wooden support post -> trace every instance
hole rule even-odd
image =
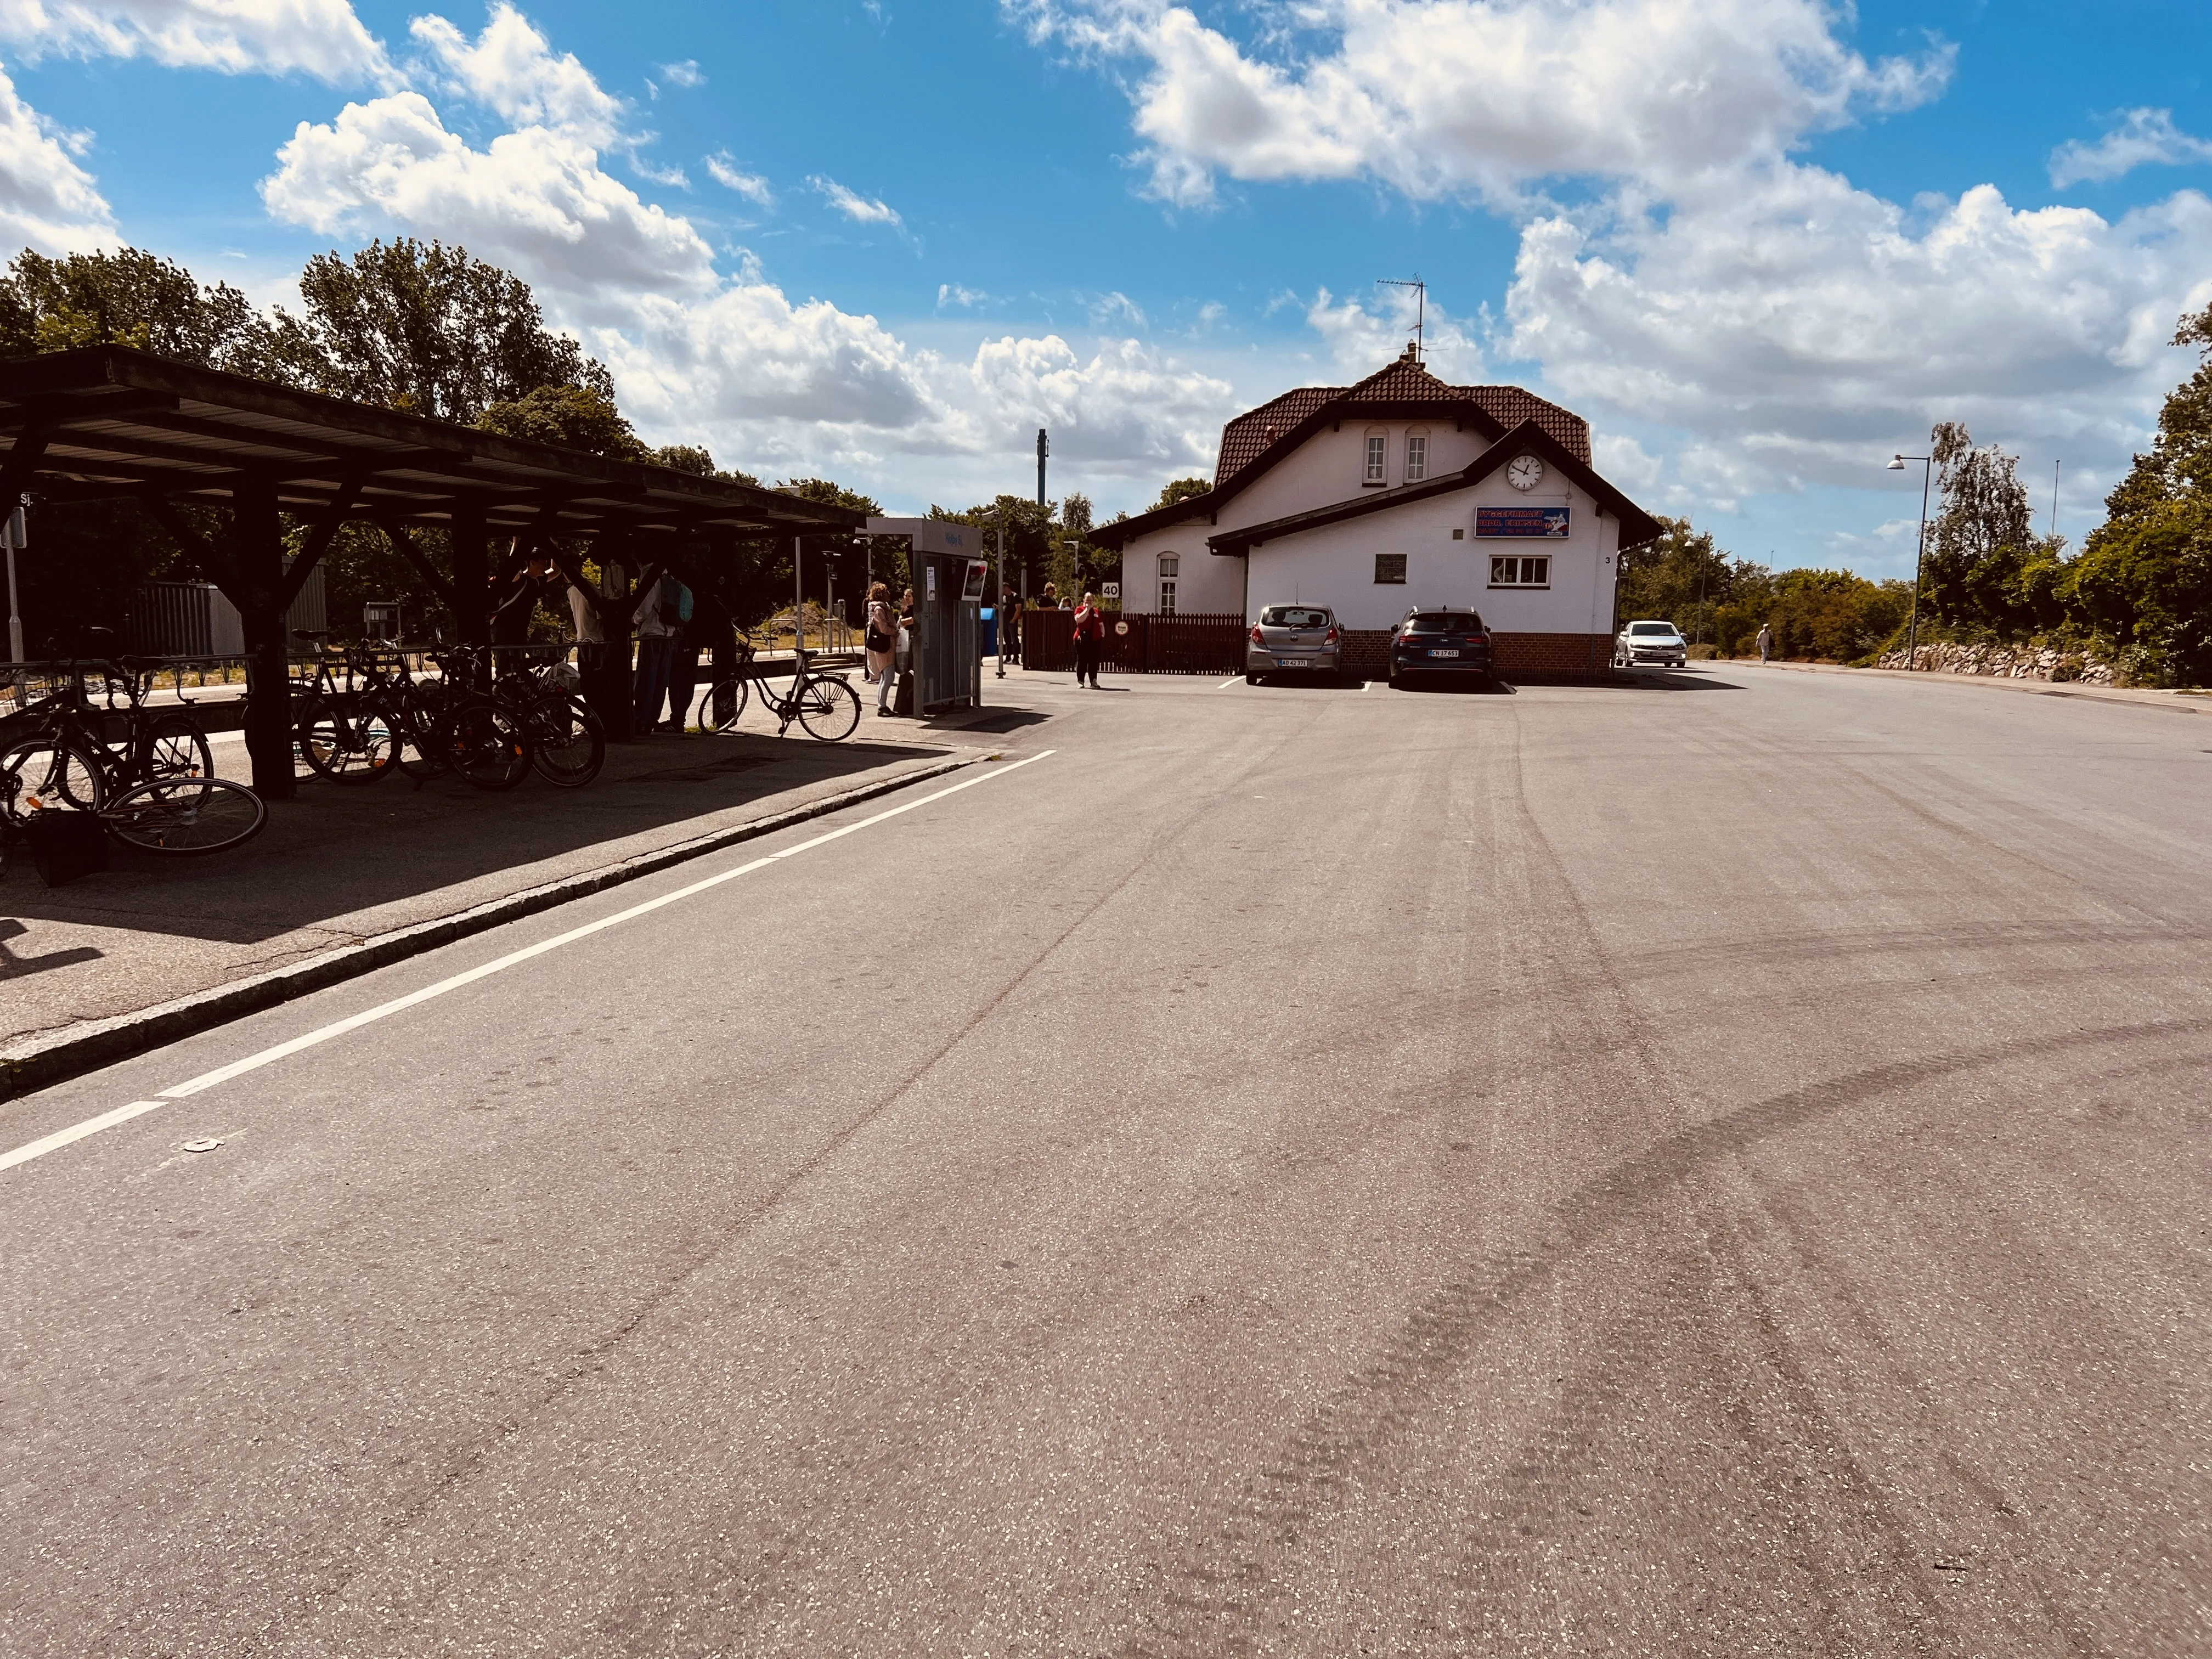
[[[265,799],[289,799],[295,793],[283,540],[277,500],[273,486],[242,485],[233,496],[235,587],[229,596],[240,612],[248,668],[245,731],[254,789]]]
[[[490,668],[492,593],[487,530],[481,511],[462,507],[455,508],[450,527],[456,629],[461,643],[484,651],[487,672]]]

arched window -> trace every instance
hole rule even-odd
[[[1387,434],[1382,428],[1370,429],[1366,435],[1364,483],[1368,485],[1380,485],[1387,483]]]
[[[1176,595],[1179,584],[1179,554],[1164,553],[1158,556],[1158,598],[1157,611],[1158,614],[1171,615],[1176,611]]]
[[[1404,482],[1409,483],[1425,481],[1427,469],[1429,437],[1425,428],[1413,428],[1409,429],[1406,441]]]

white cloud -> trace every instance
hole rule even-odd
[[[367,30],[344,0],[0,0],[0,36],[34,63],[43,55],[146,57],[169,67],[210,69],[228,73],[304,73],[331,82],[366,80],[389,86],[396,80],[384,48]]]
[[[774,197],[769,182],[764,177],[746,172],[740,167],[728,151],[723,150],[704,159],[704,164],[709,174],[717,183],[765,208],[773,205]]]
[[[2124,122],[2093,145],[2076,139],[2058,146],[2051,157],[2049,170],[2052,185],[2062,189],[2081,182],[2110,180],[2142,165],[2183,165],[2212,161],[2212,142],[2182,132],[2175,125],[2170,110],[2138,108],[2127,112]]]
[[[1692,434],[1676,472],[1720,499],[1820,482],[1862,484],[1893,448],[1922,440],[1933,419],[1964,418],[1978,434],[2017,445],[2033,438],[2124,453],[2176,365],[2164,344],[2181,309],[2212,297],[2212,201],[2187,191],[2112,222],[2080,208],[2012,209],[1992,185],[1923,204],[1925,223],[1829,172],[1784,162],[1679,192],[1665,216],[1626,214],[1602,230],[1560,215],[1527,226],[1507,302],[1509,354],[1541,363],[1545,378],[1571,404]]]
[[[602,289],[697,294],[715,285],[710,250],[687,220],[647,204],[599,167],[595,150],[569,132],[538,125],[501,135],[479,151],[447,130],[426,97],[412,90],[344,107],[332,124],[302,124],[278,153],[278,169],[260,188],[272,215],[325,234],[389,228],[463,242],[479,256],[511,266],[538,285],[579,295]]]
[[[75,159],[88,143],[88,135],[71,133],[46,120],[21,100],[11,79],[0,70],[0,245],[11,251],[27,246],[53,254],[115,246],[119,241],[111,210],[94,179]]]
[[[1325,50],[1267,59],[1202,22],[1190,8],[1158,0],[1001,0],[1037,41],[1058,41],[1082,56],[1146,65],[1131,94],[1153,195],[1184,206],[1211,201],[1218,173],[1250,181],[1371,178],[1418,199],[1465,195],[1516,206],[1530,185],[1563,176],[1675,181],[1753,155],[1778,155],[1809,131],[1844,124],[1861,110],[1902,108],[1935,94],[1948,78],[1950,52],[1871,64],[1835,38],[1833,9],[1819,0],[1310,0],[1286,21],[1327,40]]]
[[[949,307],[972,308],[988,302],[991,297],[988,293],[954,283],[941,283],[939,289],[937,304],[939,310]]]
[[[1147,496],[1164,471],[1202,465],[1234,403],[1226,382],[1130,341],[1103,341],[1085,358],[1064,339],[1006,337],[951,351],[919,347],[877,320],[814,297],[794,303],[744,249],[730,250],[736,274],[725,274],[690,221],[645,203],[599,164],[603,150],[635,148],[623,105],[509,7],[501,4],[474,40],[436,16],[417,20],[414,32],[445,90],[504,118],[510,127],[479,148],[451,129],[427,94],[412,89],[345,106],[330,123],[301,123],[262,190],[272,214],[327,234],[388,228],[461,243],[531,281],[555,324],[571,327],[613,371],[624,407],[652,441],[707,441],[725,461],[763,474],[842,476],[878,489],[903,481],[916,501],[995,489],[1003,457],[1024,453],[1036,424],[1053,425],[1058,453],[1088,477],[1141,478]],[[902,225],[890,208],[821,178],[810,182],[858,222]],[[765,204],[769,187],[722,152],[704,163],[717,183]],[[940,302],[981,303],[989,296],[946,284]]]
[[[623,101],[605,91],[573,53],[555,54],[545,37],[505,0],[495,0],[484,29],[474,42],[443,16],[422,16],[412,21],[410,31],[453,88],[500,114],[514,127],[557,129],[580,144],[599,149],[624,143]]]
[[[1131,326],[1142,329],[1147,322],[1144,312],[1134,301],[1117,289],[1094,299],[1088,307],[1089,318],[1093,327],[1103,327],[1114,322],[1125,322]]]
[[[621,306],[623,293],[707,294],[719,285],[710,248],[688,220],[644,201],[599,166],[603,148],[626,149],[644,175],[679,183],[637,156],[638,138],[625,132],[622,102],[605,93],[573,54],[559,53],[512,6],[498,3],[473,42],[442,17],[418,17],[411,29],[452,90],[500,114],[514,127],[479,150],[448,128],[426,95],[412,89],[345,106],[331,124],[301,123],[260,191],[272,215],[325,234],[391,229],[445,238],[518,271],[538,287],[563,293],[580,315]]]
[[[757,471],[847,471],[872,485],[885,470],[908,476],[918,464],[941,500],[955,477],[972,478],[981,493],[1006,456],[1022,454],[1037,426],[1052,428],[1056,457],[1086,478],[1156,479],[1208,463],[1222,423],[1239,406],[1228,382],[1130,340],[1101,342],[1087,359],[1058,335],[986,340],[969,359],[914,346],[871,317],[851,315],[819,299],[794,305],[772,283],[737,282],[708,301],[685,305],[654,300],[641,304],[635,325],[589,337],[615,373],[624,405],[646,433],[671,441],[688,433]]]
[[[706,77],[696,59],[660,65],[662,76],[669,84],[682,88],[695,88],[706,83]]]
[[[901,216],[880,199],[866,198],[834,179],[820,175],[811,175],[807,182],[836,210],[860,223],[884,223],[899,229],[904,226]]]
[[[1370,311],[1356,298],[1338,301],[1325,286],[1310,304],[1301,301],[1308,325],[1320,335],[1330,351],[1337,375],[1352,381],[1374,374],[1400,355],[1413,337],[1418,314],[1425,315],[1424,361],[1432,373],[1451,384],[1477,384],[1487,378],[1481,347],[1467,328],[1431,299],[1419,314],[1413,294],[1394,288],[1377,295],[1378,310]]]

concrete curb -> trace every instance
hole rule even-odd
[[[987,757],[975,751],[757,819],[477,905],[463,911],[374,936],[295,963],[125,1015],[87,1023],[0,1051],[0,1100],[20,1097],[489,929],[631,881],[671,866],[951,773]]]

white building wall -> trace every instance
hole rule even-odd
[[[1176,556],[1179,568],[1176,609],[1182,614],[1237,614],[1243,611],[1245,559],[1213,555],[1206,545],[1206,537],[1218,532],[1204,514],[1135,538],[1122,550],[1121,609],[1130,612],[1154,613],[1158,608],[1159,557],[1164,554]]]
[[[1579,490],[1548,478],[1537,490],[1523,494],[1510,486],[1501,471],[1474,487],[1268,542],[1251,550],[1247,621],[1267,604],[1305,602],[1328,605],[1348,629],[1387,629],[1413,608],[1443,605],[1475,609],[1493,630],[1513,633],[1609,634],[1620,523]],[[1562,540],[1475,538],[1475,508],[1483,506],[1568,506],[1571,534]],[[1553,562],[1548,589],[1492,588],[1488,583],[1492,554],[1548,555]],[[1405,554],[1407,580],[1403,586],[1374,581],[1376,554]]]
[[[1232,529],[1309,511],[1356,497],[1374,489],[1404,484],[1408,434],[1417,431],[1426,434],[1429,451],[1425,477],[1431,479],[1468,467],[1487,447],[1490,441],[1474,431],[1456,432],[1449,417],[1439,421],[1345,422],[1334,429],[1325,427],[1231,501],[1222,511],[1218,529]],[[1386,477],[1383,487],[1364,483],[1366,444],[1370,430],[1385,437]]]

